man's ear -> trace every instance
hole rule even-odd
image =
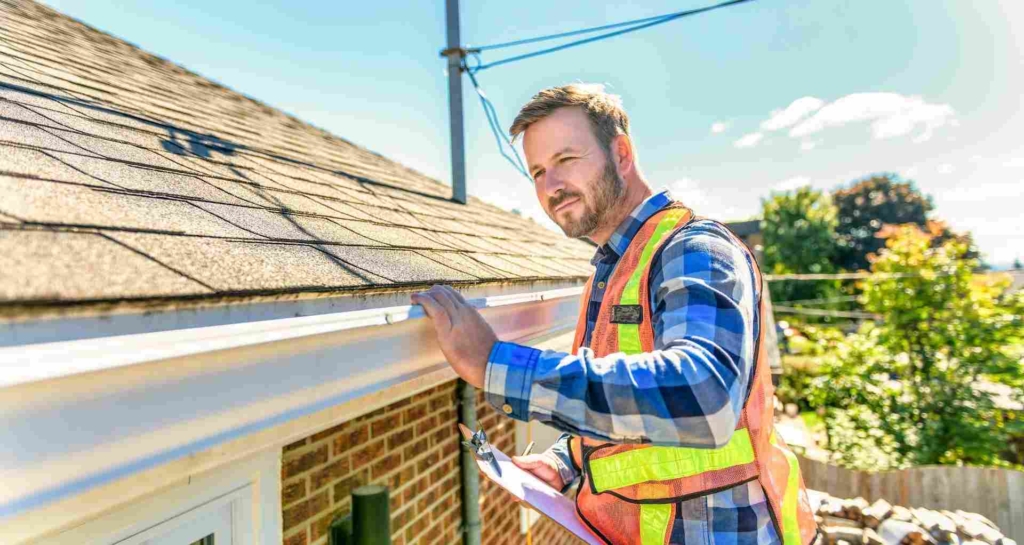
[[[635,168],[635,159],[633,146],[630,137],[624,134],[619,134],[612,139],[611,147],[612,159],[620,176],[624,176]]]

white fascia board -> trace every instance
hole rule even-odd
[[[423,376],[439,382],[453,378],[436,343],[433,327],[418,307],[406,306],[124,336],[0,348],[0,491],[0,526],[7,519],[176,460],[191,456],[369,394],[408,383],[424,389]],[[524,340],[571,328],[576,320],[582,288],[573,288],[471,300],[502,340]]]

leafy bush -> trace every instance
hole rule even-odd
[[[871,265],[874,276],[862,285],[865,310],[884,316],[882,324],[868,324],[839,343],[821,359],[821,375],[812,382],[811,405],[824,407],[829,446],[837,460],[849,466],[874,469],[907,465],[965,463],[983,465],[1005,464],[1002,454],[1015,426],[996,405],[992,396],[977,387],[985,381],[1007,384],[1019,391],[1024,384],[1020,358],[1024,329],[1022,296],[1006,294],[1007,282],[979,279],[974,276],[975,260],[963,259],[967,246],[954,238],[933,246],[932,237],[912,225],[893,230],[885,248]]]

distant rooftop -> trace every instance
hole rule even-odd
[[[167,301],[319,292],[340,293],[374,289],[394,289],[437,282],[466,283],[583,279],[591,272],[592,246],[546,229],[533,222],[474,198],[465,206],[450,201],[451,187],[34,2],[0,0],[0,229],[0,314],[29,313],[34,309],[130,300]]]

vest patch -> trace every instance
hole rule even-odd
[[[613,305],[611,312],[611,323],[620,324],[641,324],[643,320],[642,305]]]

